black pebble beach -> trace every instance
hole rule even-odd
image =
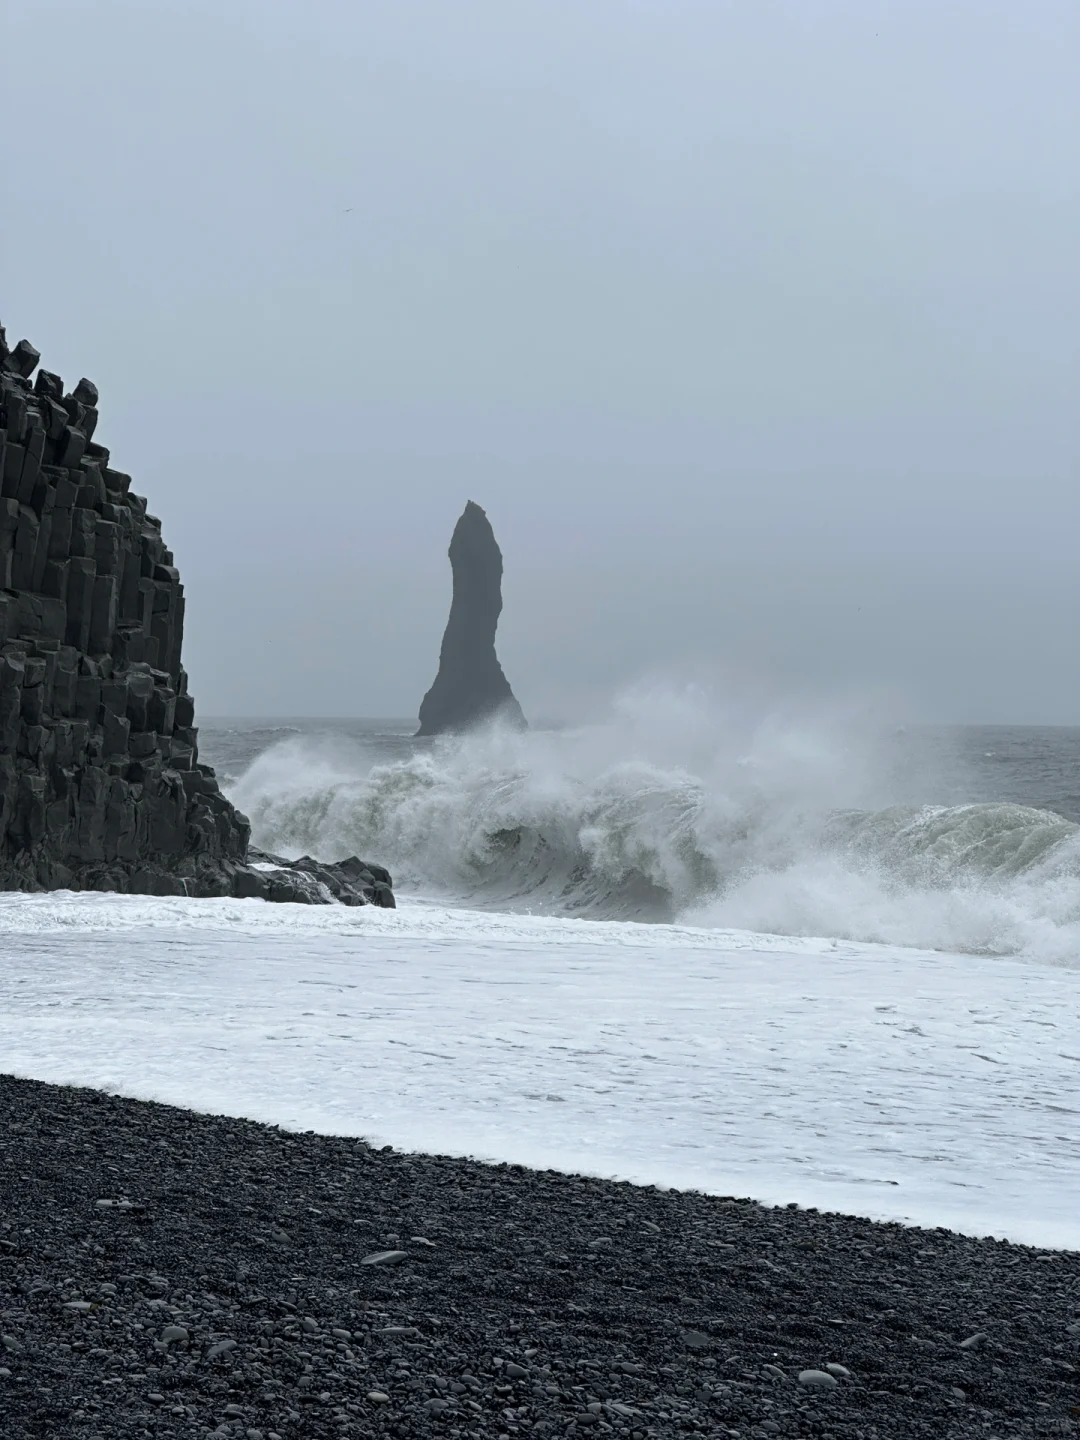
[[[900,1440],[1080,1435],[1080,1256],[837,1215],[373,1148],[358,1140],[304,1134],[81,1090],[0,1076],[0,1437],[244,1437],[249,1440],[384,1436],[495,1437],[612,1434],[632,1440],[680,1435]]]

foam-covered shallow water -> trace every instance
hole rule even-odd
[[[0,1068],[13,1073],[395,1145],[803,1204],[1050,1245],[1080,1248],[1076,1195],[1080,1164],[1080,989],[1075,970],[1013,959],[950,955],[831,940],[791,939],[685,926],[498,914],[414,902],[396,912],[98,895],[2,895],[0,901]]]
[[[678,696],[637,694],[600,726],[417,742],[406,723],[255,721],[204,725],[201,746],[267,849],[333,859],[352,852],[387,864],[395,874],[399,911],[86,895],[0,896],[0,1069],[385,1143],[826,1207],[1048,1244],[1080,1246],[1075,1200],[1080,1177],[1080,731],[871,732],[834,715],[737,727]]]
[[[991,954],[1015,954],[1068,965],[1080,958],[1080,837],[1075,816],[1080,733],[1014,730],[872,735],[834,716],[771,721],[741,729],[678,697],[651,695],[626,700],[607,724],[566,731],[486,732],[455,740],[414,741],[403,726],[297,726],[270,739],[238,726],[204,732],[212,759],[220,749],[229,793],[253,821],[255,841],[274,851],[332,859],[354,852],[386,863],[405,892],[456,905],[544,914],[663,921]]]

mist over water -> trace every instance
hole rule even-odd
[[[717,708],[699,694],[652,688],[624,695],[607,722],[576,729],[516,733],[494,728],[463,737],[416,742],[400,726],[346,734],[303,722],[259,735],[256,727],[213,732],[214,755],[230,753],[230,796],[251,817],[255,842],[279,853],[333,858],[355,852],[387,863],[404,895],[483,908],[585,917],[661,921],[989,954],[1016,954],[1063,964],[1080,958],[1080,840],[1076,823],[1044,805],[1055,792],[1053,752],[1066,742],[1049,732],[1011,732],[1004,757],[951,733],[905,732],[841,711],[777,712],[754,722]],[[1029,793],[1043,805],[980,795]],[[1059,755],[1062,785],[1069,757]]]

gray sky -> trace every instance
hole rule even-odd
[[[499,654],[527,714],[575,715],[645,671],[790,692],[881,691],[925,719],[1080,723],[1080,197],[1080,7],[1072,0],[651,0],[315,0],[150,4],[143,0],[36,0],[3,12],[4,198],[0,212],[0,317],[70,381],[88,374],[102,389],[100,437],[161,517],[188,591],[186,663],[203,714],[412,714],[433,677],[450,595],[446,544],[467,498],[488,509],[507,564]]]

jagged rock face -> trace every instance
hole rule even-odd
[[[213,769],[199,763],[194,708],[181,658],[185,600],[178,572],[145,500],[131,491],[129,476],[111,467],[109,451],[93,439],[98,419],[96,386],[84,379],[67,395],[59,376],[37,368],[39,353],[25,340],[10,350],[0,326],[0,890],[93,889],[155,894],[231,895],[307,901],[324,898],[309,875],[247,865],[250,826],[221,793]],[[357,878],[353,903],[392,903]]]
[[[470,500],[455,527],[449,549],[453,578],[453,600],[441,648],[439,669],[434,683],[421,704],[419,735],[459,732],[496,717],[524,729],[526,722],[496,655],[495,636],[501,609],[502,555],[484,510]]]

